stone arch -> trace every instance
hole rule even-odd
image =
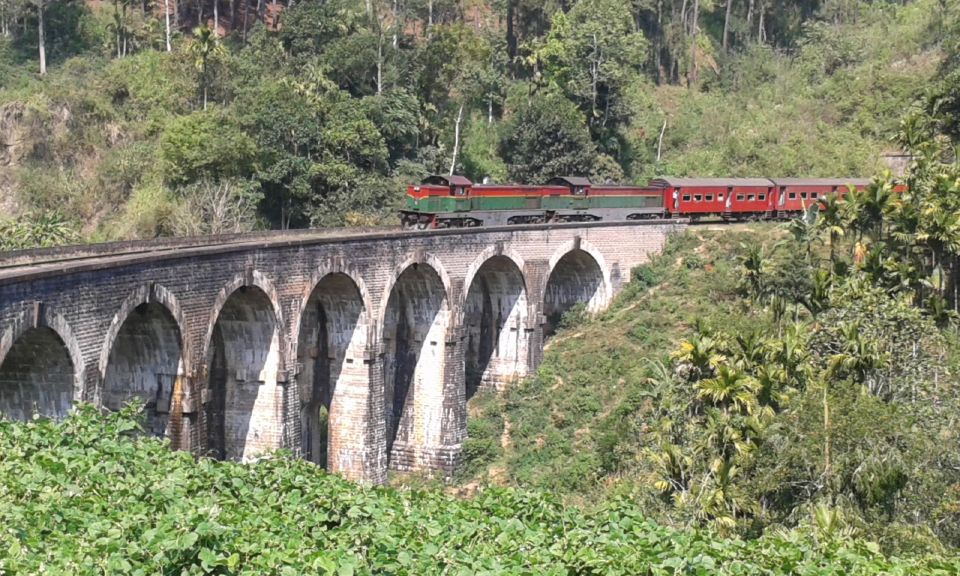
[[[350,476],[362,477],[363,471],[363,433],[365,427],[370,380],[369,341],[369,297],[361,277],[347,266],[341,263],[322,267],[308,286],[303,298],[295,331],[297,378],[300,401],[302,444],[304,456],[332,471],[343,472]]]
[[[137,398],[144,402],[144,428],[147,433],[158,436],[169,435],[168,425],[170,414],[178,411],[174,400],[182,398],[186,376],[190,373],[187,363],[190,356],[185,349],[184,329],[186,325],[181,307],[172,292],[160,285],[142,285],[122,303],[119,310],[112,320],[102,348],[99,363],[99,372],[101,384],[101,404],[108,409],[117,410],[130,400]]]
[[[546,320],[544,335],[548,336],[553,333],[562,315],[575,305],[581,303],[585,304],[588,312],[595,313],[603,310],[609,303],[612,293],[609,270],[601,253],[589,243],[578,238],[562,245],[550,259],[549,270],[541,291],[542,312]]]
[[[500,388],[527,373],[530,338],[528,315],[528,291],[523,272],[523,260],[516,256],[493,248],[484,251],[468,270],[463,303],[459,308],[465,346],[464,351],[465,384],[467,401],[481,387]]]
[[[38,302],[32,311],[20,313],[0,338],[0,414],[12,419],[29,420],[35,412],[43,416],[60,419],[66,416],[75,401],[83,397],[85,366],[79,344],[68,322],[62,316]]]
[[[440,445],[443,431],[447,345],[450,340],[451,320],[448,277],[437,259],[429,256],[425,258],[411,258],[396,270],[384,293],[380,319],[386,436],[386,452],[389,464],[396,468],[413,468],[419,464],[414,461],[419,447]]]
[[[447,297],[451,295],[452,283],[450,277],[439,258],[434,255],[429,253],[417,252],[395,267],[391,273],[387,282],[381,294],[381,300],[379,304],[377,319],[382,320],[385,316],[389,303],[389,298],[401,276],[406,270],[412,267],[416,268],[421,265],[425,265],[432,269],[439,277],[441,280],[444,292]]]
[[[503,257],[512,261],[516,268],[520,273],[526,287],[526,276],[524,272],[526,265],[525,260],[516,251],[509,248],[505,248],[498,244],[494,246],[489,246],[481,252],[471,263],[467,270],[465,277],[463,298],[465,299],[468,291],[481,267],[490,259],[499,256]],[[457,317],[458,325],[461,325],[464,316],[462,310]]]
[[[208,328],[208,334],[204,348],[207,388],[204,394],[204,418],[207,450],[212,456],[232,460],[250,460],[260,452],[281,447],[283,443],[283,392],[281,384],[287,380],[284,358],[284,322],[273,284],[258,272],[252,271],[233,280],[218,294]]]
[[[250,268],[247,272],[235,275],[228,283],[221,288],[214,300],[200,357],[204,360],[195,362],[209,370],[210,350],[210,345],[214,330],[215,322],[228,299],[240,288],[255,287],[260,289],[267,295],[281,330],[281,343],[285,342],[285,332],[281,329],[284,325],[284,316],[280,301],[279,294],[272,282],[263,273]],[[285,360],[284,352],[287,347],[281,346],[281,360]]]

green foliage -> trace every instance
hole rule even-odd
[[[26,423],[0,422],[0,523],[0,570],[20,572],[231,574],[297,573],[342,574],[528,573],[533,574],[673,574],[678,570],[710,574],[881,573],[947,574],[960,568],[960,560],[950,557],[885,558],[871,542],[841,538],[815,539],[810,532],[793,532],[749,542],[719,537],[703,531],[666,529],[647,519],[635,504],[619,499],[590,512],[564,506],[550,494],[497,489],[482,490],[469,500],[457,500],[436,490],[401,491],[363,488],[326,474],[310,463],[277,455],[249,465],[208,460],[170,451],[166,442],[136,435],[135,408],[106,416],[85,405],[60,425],[41,419]]]
[[[551,29],[542,42],[537,43],[530,58],[542,66],[544,79],[549,85],[563,91],[586,115],[595,139],[603,151],[619,156],[618,127],[629,119],[630,112],[625,100],[625,93],[629,85],[639,81],[641,64],[648,44],[642,33],[637,31],[628,4],[614,0],[586,0],[575,4],[569,13],[558,12],[553,18]]]
[[[871,234],[892,238],[898,226],[884,209],[874,221],[871,207],[855,213],[841,202],[835,215],[809,216],[785,226],[751,225],[752,233],[694,231],[672,238],[661,256],[634,271],[631,282],[610,309],[594,319],[581,319],[553,338],[538,375],[507,392],[502,417],[487,408],[480,417],[509,423],[511,443],[488,469],[506,468],[505,474],[474,474],[491,482],[548,488],[574,501],[594,501],[625,493],[660,521],[755,537],[779,526],[805,526],[818,531],[825,542],[868,536],[890,551],[936,550],[960,545],[956,529],[960,462],[955,450],[959,412],[956,379],[944,358],[955,353],[951,330],[941,332],[910,291],[909,283],[890,281],[894,267],[878,277],[866,261],[843,266],[843,253]],[[919,251],[889,242],[880,260]],[[853,205],[881,197],[882,181]],[[826,236],[834,236],[828,255]],[[838,238],[837,225],[848,232]],[[676,350],[665,360],[663,350]]]
[[[557,93],[547,92],[532,98],[525,98],[506,122],[500,145],[500,156],[507,159],[508,175],[515,181],[527,183],[542,183],[556,175],[585,175],[590,173],[596,158],[596,150],[582,114],[575,105]]]
[[[56,212],[38,215],[26,215],[14,220],[0,219],[0,250],[9,250],[42,247],[48,247],[72,243],[80,239],[75,227],[60,214]]]
[[[212,109],[179,117],[168,124],[160,138],[160,151],[166,180],[175,185],[189,183],[205,177],[242,176],[249,172],[257,150],[255,142],[246,134],[230,122],[222,110]]]
[[[174,189],[203,179],[253,178],[263,193],[256,220],[261,226],[283,227],[390,221],[406,183],[453,167],[473,178],[538,182],[563,173],[578,173],[600,182],[639,182],[659,174],[710,176],[859,176],[873,172],[903,112],[919,95],[927,129],[954,136],[957,14],[940,0],[920,0],[901,5],[850,0],[815,2],[621,2],[616,0],[475,2],[437,0],[408,3],[335,1],[285,5],[279,26],[258,22],[265,14],[253,0],[220,7],[218,30],[211,28],[211,2],[173,3],[169,52],[162,9],[123,1],[104,4],[43,0],[50,71],[37,78],[37,1],[0,0],[0,142],[8,144],[0,159],[6,170],[0,193],[22,212],[62,209],[84,223],[84,235],[101,239],[174,232],[177,226],[121,223],[138,190]],[[214,105],[222,135],[194,114]],[[196,147],[196,135],[214,145],[207,154]]]

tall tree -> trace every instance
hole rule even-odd
[[[557,175],[589,175],[597,157],[596,150],[581,112],[575,105],[558,93],[546,92],[525,100],[508,120],[500,146],[500,156],[507,159],[509,178],[522,183],[541,183]]]
[[[208,103],[208,92],[210,80],[209,76],[211,64],[217,59],[225,54],[225,49],[213,30],[205,26],[200,26],[193,30],[194,40],[190,47],[191,53],[194,57],[195,65],[200,74],[200,79],[203,111],[207,109]]]
[[[45,12],[47,7],[52,0],[30,0],[37,12],[39,69],[40,75],[45,75],[47,70],[46,43],[46,32],[44,18]]]

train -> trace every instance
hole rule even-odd
[[[844,195],[850,189],[863,191],[872,181],[858,178],[684,178],[662,177],[651,180],[646,186],[594,184],[588,178],[567,176],[553,178],[544,185],[476,184],[461,175],[433,175],[407,189],[406,204],[400,212],[401,225],[406,229],[423,229],[552,223],[684,218],[694,222],[706,218],[718,218],[725,221],[764,220],[783,220],[796,217],[821,199],[832,194]]]

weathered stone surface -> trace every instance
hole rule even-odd
[[[265,450],[287,447],[350,478],[383,483],[388,468],[450,470],[457,466],[466,432],[466,401],[480,386],[501,388],[534,370],[541,360],[543,338],[564,311],[581,301],[592,311],[601,311],[628,278],[630,270],[661,249],[666,237],[679,223],[644,222],[374,234],[339,238],[304,234],[232,237],[229,243],[180,246],[128,254],[85,248],[82,259],[56,263],[41,263],[45,253],[10,256],[15,265],[0,271],[0,412],[23,419],[35,411],[60,418],[73,402],[83,400],[114,409],[137,397],[147,402],[147,432],[169,436],[175,447],[218,457],[249,460]],[[60,249],[46,254],[47,259],[71,253]]]

